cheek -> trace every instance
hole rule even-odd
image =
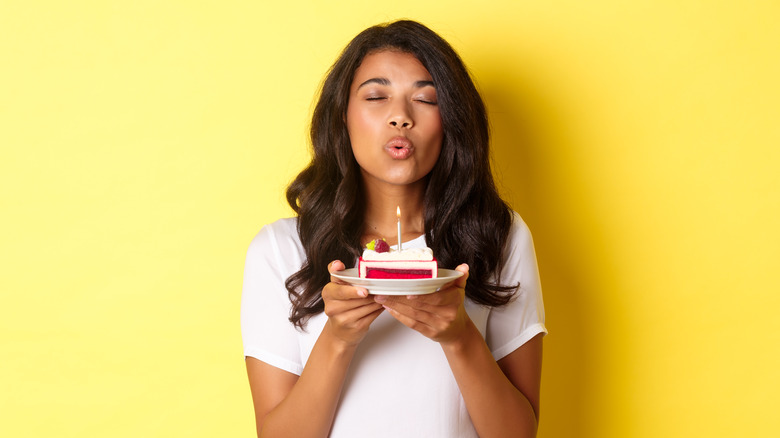
[[[359,111],[352,109],[351,111],[348,107],[346,124],[351,141],[355,142],[369,134],[371,124],[367,121],[366,115]]]
[[[354,157],[362,168],[366,161],[370,161],[369,150],[365,145],[370,142],[370,135],[366,128],[366,122],[359,112],[347,110],[347,120],[346,124],[352,152]]]
[[[429,155],[431,160],[430,162],[431,170],[435,164],[438,160],[442,150],[443,146],[443,135],[444,135],[440,119],[438,119],[438,124],[435,128],[432,134],[433,142],[432,140],[431,151]]]
[[[441,118],[440,112],[436,111],[430,113],[426,115],[426,119],[425,121],[428,128],[429,134],[433,137],[438,137],[440,140],[443,136],[443,126]]]
[[[428,171],[429,172],[434,168],[441,154],[442,146],[440,141],[437,146],[433,149],[431,154],[429,154],[430,158],[428,165],[429,168]]]
[[[355,117],[354,111],[351,106],[348,106],[346,113],[346,120],[345,120],[348,133],[351,139],[351,136],[352,138],[354,128],[353,127],[356,116]]]
[[[437,158],[440,153],[442,147],[443,137],[444,136],[443,129],[440,117],[432,117],[430,125],[430,129],[429,134],[431,141],[431,148],[433,153]]]

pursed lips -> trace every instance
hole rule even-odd
[[[403,159],[407,158],[412,154],[414,150],[414,146],[410,140],[405,137],[399,136],[393,138],[385,144],[385,149],[388,153],[393,159]]]

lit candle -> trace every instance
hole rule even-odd
[[[398,250],[401,251],[402,249],[402,235],[401,231],[400,206],[398,206],[397,209],[397,224],[398,244]]]

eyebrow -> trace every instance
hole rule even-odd
[[[378,78],[372,78],[365,81],[358,86],[358,91],[362,87],[369,84],[373,83],[378,84],[383,86],[387,86],[391,85],[390,79],[377,77]],[[435,87],[433,81],[425,80],[415,81],[414,86],[416,88],[422,88],[428,86]]]

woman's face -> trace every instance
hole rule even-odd
[[[353,153],[362,171],[364,181],[368,184],[408,185],[419,182],[433,169],[441,151],[443,132],[436,91],[430,73],[414,55],[394,50],[384,50],[367,55],[356,72],[350,90],[347,112],[347,125]]]

